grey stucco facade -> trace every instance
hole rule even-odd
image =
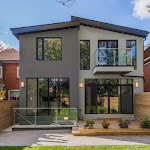
[[[20,65],[20,85],[22,81],[25,83],[25,87],[20,87],[20,108],[27,108],[27,95],[26,82],[28,78],[69,78],[70,81],[69,86],[69,107],[78,107],[78,118],[80,119],[86,117],[93,119],[98,119],[98,117],[125,117],[129,119],[134,120],[134,93],[139,93],[144,91],[143,82],[144,84],[143,73],[144,73],[143,68],[143,49],[144,45],[143,41],[143,37],[110,31],[89,26],[89,27],[84,25],[80,25],[77,27],[60,29],[49,31],[39,31],[34,33],[22,34],[16,36],[19,37]],[[133,79],[133,114],[85,114],[85,79]],[[114,69],[113,67],[109,67],[109,73],[110,74],[104,73],[93,74],[93,68],[95,67],[95,63],[94,53],[98,47],[98,40],[118,40],[118,49],[126,49],[126,40],[136,40],[136,66],[131,73],[126,74],[126,77],[121,75],[121,73],[111,73]],[[62,60],[36,60],[36,37],[58,37],[62,39]],[[90,40],[90,70],[80,70],[80,40]],[[139,82],[139,87],[135,88],[134,83]],[[84,84],[83,88],[80,88],[79,85],[81,82]],[[117,71],[120,72],[121,69],[118,66]]]
[[[74,29],[61,30],[46,32],[37,33],[33,34],[28,34],[22,35],[19,37],[20,51],[20,82],[25,82],[25,86],[26,84],[26,79],[29,78],[57,78],[62,77],[71,79],[70,80],[70,90],[70,107],[78,107],[79,101],[78,103],[79,97],[78,97],[79,89],[78,85],[79,81],[78,74],[79,76],[78,63],[78,50],[77,52],[78,46],[78,28],[74,28]],[[61,37],[62,39],[62,60],[46,60],[48,61],[40,60],[36,60],[36,37]],[[23,107],[27,107],[26,96],[26,86],[23,88],[20,87],[20,107],[25,108]]]

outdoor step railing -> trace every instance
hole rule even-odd
[[[132,66],[132,49],[130,48],[121,49],[115,48],[100,48],[96,50],[94,54],[95,64],[94,68],[96,66],[121,66],[123,65],[128,66]]]
[[[19,125],[30,125],[34,126],[41,125],[50,125],[55,126],[62,125],[60,126],[67,125],[71,125],[77,124],[77,108],[14,108],[14,126]]]

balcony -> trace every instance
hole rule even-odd
[[[125,74],[134,71],[134,67],[132,63],[132,49],[130,48],[121,49],[115,48],[100,48],[96,50],[94,54],[94,58],[95,62],[93,70],[93,74],[105,73],[123,74],[121,73]]]

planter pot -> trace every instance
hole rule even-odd
[[[103,126],[103,128],[107,129],[109,127],[107,126]]]
[[[128,128],[128,125],[120,125],[120,128]]]
[[[149,126],[141,125],[139,126],[142,128],[150,128]]]

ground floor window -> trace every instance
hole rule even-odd
[[[60,108],[69,107],[69,78],[32,78],[28,78],[27,81],[27,108],[55,108],[53,107]],[[51,115],[55,114],[54,110],[43,109],[38,111],[38,115]],[[29,115],[33,113],[33,110],[32,113],[29,109],[28,113]]]
[[[85,82],[85,113],[88,114],[132,114],[133,112],[133,80],[131,79],[86,79]]]

